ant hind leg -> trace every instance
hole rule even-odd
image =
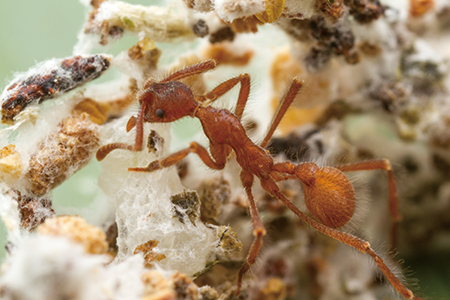
[[[197,97],[197,101],[202,102],[207,100],[214,101],[223,95],[230,90],[240,82],[241,86],[236,107],[235,114],[240,120],[241,118],[248,99],[250,91],[250,76],[246,73],[245,73],[230,79],[220,84],[211,91],[203,96]]]
[[[387,171],[388,177],[389,197],[388,195],[389,206],[389,210],[391,217],[391,225],[390,244],[391,250],[395,249],[397,241],[398,224],[401,219],[401,214],[399,208],[399,202],[398,198],[396,182],[392,168],[392,167],[388,159],[381,160],[375,160],[365,161],[357,163],[335,166],[335,168],[343,172],[359,171],[374,170],[382,170]]]
[[[405,287],[387,266],[381,257],[377,255],[371,247],[369,242],[363,240],[351,234],[343,232],[319,223],[314,220],[301,211],[282,194],[275,182],[271,179],[261,180],[261,186],[270,194],[277,197],[281,201],[302,220],[316,230],[328,236],[344,243],[356,249],[362,253],[370,255],[383,273],[392,285],[404,298],[417,300],[421,299],[413,294],[409,289]]]
[[[258,254],[263,243],[262,238],[267,233],[261,220],[257,209],[256,204],[251,191],[253,182],[253,175],[249,172],[241,171],[240,177],[248,198],[249,203],[250,207],[250,212],[253,228],[254,240],[252,244],[245,262],[241,269],[240,269],[238,277],[237,290],[236,294],[239,295],[241,289],[243,276],[250,268],[255,262]]]

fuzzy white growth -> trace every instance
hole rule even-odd
[[[215,11],[219,18],[225,21],[230,22],[239,18],[249,17],[253,15],[261,13],[265,11],[265,1],[259,0],[214,0],[214,5]],[[298,18],[310,18],[315,12],[315,0],[304,0],[300,1],[296,0],[286,0],[283,12],[284,15]]]
[[[14,196],[11,192],[9,187],[4,183],[0,183],[0,215],[5,226],[7,230],[8,240],[14,244],[18,243],[22,239],[20,227],[21,222],[19,217],[19,213],[17,201],[13,198]]]
[[[410,6],[410,2],[412,1],[406,0],[381,0],[380,2],[387,7],[390,7],[394,9],[399,15],[399,19],[403,21],[405,21],[408,17],[408,13]]]
[[[417,39],[414,44],[414,53],[408,57],[408,62],[412,65],[416,65],[428,63],[432,63],[436,65],[436,72],[442,74],[449,74],[449,66],[448,61],[444,60],[436,52],[425,40],[421,39]],[[421,70],[417,67],[418,68],[410,68],[408,75],[412,77],[423,77],[425,72]]]
[[[126,75],[122,75],[122,76],[106,82],[94,84],[89,85],[83,92],[83,97],[93,99],[98,102],[109,102],[113,99],[120,99],[124,98],[128,96],[130,92],[130,77]],[[116,67],[121,68],[117,64],[117,58],[112,59],[112,64]]]
[[[285,8],[283,12],[285,15],[305,18],[306,19],[312,17],[312,15],[316,12],[315,9],[315,0],[304,0],[300,1],[296,0],[286,0],[285,3]]]
[[[37,299],[35,300],[71,298],[72,299],[100,299],[100,289],[96,286],[95,282],[99,282],[100,269],[107,260],[102,256],[90,256],[86,255],[80,246],[69,241],[65,238],[58,237],[36,236],[31,236],[20,244],[14,254],[9,261],[9,265],[5,274],[2,278],[1,282],[6,291],[6,299]]]
[[[0,281],[4,292],[2,299],[14,299],[19,300],[32,299],[36,300],[57,299],[72,299],[76,300],[89,299],[141,299],[144,289],[140,276],[145,272],[141,256],[136,256],[118,264],[105,266],[109,258],[103,255],[87,255],[81,246],[64,237],[60,237],[36,235],[31,235],[18,245],[6,265],[6,269]]]
[[[133,5],[118,1],[105,1],[100,6],[93,23],[100,28],[102,23],[106,22],[111,26],[116,26],[135,33],[143,32],[151,39],[158,42],[169,42],[175,39],[194,37],[191,28],[187,26],[187,14],[185,10],[176,10],[172,7],[161,7],[153,6],[147,7],[139,5]]]
[[[34,105],[28,107],[22,112],[26,112],[28,108],[34,108],[39,109],[39,115],[33,124],[32,122],[25,121],[12,126],[14,130],[4,131],[0,137],[0,148],[4,147],[14,141],[15,149],[18,153],[20,157],[20,163],[23,171],[28,168],[30,158],[33,152],[36,151],[38,143],[54,132],[61,120],[69,115],[71,107],[71,105],[66,105],[65,101],[70,101],[69,97],[62,96],[58,99],[53,101],[52,105],[42,106],[38,107]]]
[[[220,18],[225,21],[231,22],[238,18],[248,17],[257,14],[262,13],[265,9],[264,0],[215,0],[215,11]]]
[[[116,150],[110,153],[102,163],[102,172],[99,178],[99,184],[102,189],[116,206],[116,220],[119,232],[117,242],[119,249],[117,260],[120,261],[133,254],[138,246],[152,240],[156,240],[160,243],[151,251],[167,256],[157,264],[165,270],[175,270],[190,275],[202,270],[218,245],[218,238],[215,234],[215,230],[208,228],[198,219],[193,222],[187,221],[183,224],[175,215],[174,206],[169,198],[184,191],[174,167],[164,169],[150,173],[143,173],[129,172],[127,167],[145,167],[152,161],[168,154],[166,150],[169,145],[169,126],[163,125],[146,124],[144,136],[148,136],[151,127],[166,139],[156,154],[149,154],[146,148],[140,152],[134,152],[123,150]],[[107,139],[102,144],[118,141],[133,144],[135,136],[135,130],[125,133],[126,122],[130,116],[126,116],[114,122],[105,130],[104,135]]]

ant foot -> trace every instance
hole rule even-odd
[[[152,162],[146,167],[144,168],[128,168],[128,171],[133,172],[152,172],[158,170],[162,168],[160,164],[159,160],[156,160]]]

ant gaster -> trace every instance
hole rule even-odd
[[[247,258],[238,275],[237,294],[240,293],[243,276],[255,262],[263,241],[266,231],[260,217],[251,191],[254,177],[258,177],[264,190],[281,201],[302,220],[321,233],[351,246],[363,253],[370,255],[395,289],[406,299],[420,299],[404,286],[374,251],[368,242],[348,233],[342,232],[336,229],[348,223],[354,214],[355,206],[355,193],[352,185],[343,172],[380,169],[388,172],[390,213],[392,217],[392,235],[395,240],[396,225],[400,218],[395,180],[389,160],[375,160],[333,167],[320,167],[313,163],[294,164],[290,162],[275,163],[269,153],[264,149],[282,118],[302,86],[302,82],[294,79],[288,91],[280,105],[263,142],[258,146],[249,139],[240,121],[250,92],[250,76],[245,74],[229,79],[204,95],[194,95],[189,87],[178,80],[214,69],[217,63],[213,60],[207,60],[173,73],[159,82],[148,81],[138,96],[140,106],[137,118],[131,117],[127,124],[127,132],[136,126],[136,137],[134,145],[119,143],[106,144],[99,149],[96,156],[99,162],[114,149],[123,149],[131,151],[141,151],[143,147],[143,122],[162,123],[172,122],[187,116],[198,118],[210,143],[210,153],[198,143],[192,142],[189,147],[176,152],[161,160],[155,160],[144,168],[128,168],[131,172],[151,172],[174,165],[191,153],[196,153],[205,164],[212,169],[222,170],[231,151],[235,151],[237,161],[242,168],[240,178],[248,198],[253,229],[254,240]],[[297,178],[303,185],[305,203],[311,215],[322,223],[316,221],[300,210],[282,194],[276,182]],[[241,86],[234,114],[225,109],[218,109],[208,105],[239,83]]]

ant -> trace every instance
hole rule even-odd
[[[112,151],[116,149],[139,151],[143,149],[143,122],[160,123],[172,122],[187,116],[198,118],[206,135],[210,142],[210,154],[202,145],[192,141],[189,147],[176,152],[161,160],[155,160],[145,168],[132,167],[127,170],[135,172],[151,172],[172,166],[191,153],[196,153],[209,168],[219,170],[224,168],[231,150],[235,152],[237,161],[242,168],[240,178],[248,198],[253,230],[254,239],[245,262],[238,274],[237,294],[240,293],[243,276],[255,262],[263,241],[266,231],[260,217],[251,191],[254,177],[258,177],[264,190],[281,201],[302,220],[321,233],[351,246],[363,253],[370,255],[395,289],[406,299],[420,299],[404,286],[371,247],[369,243],[351,234],[336,230],[348,223],[354,214],[356,198],[352,184],[343,172],[380,169],[388,172],[390,213],[392,217],[392,233],[395,238],[396,226],[400,218],[395,180],[390,162],[386,160],[376,160],[331,167],[320,167],[313,163],[294,164],[290,162],[275,163],[265,148],[281,120],[302,86],[302,82],[294,78],[287,93],[281,102],[262,143],[258,146],[249,139],[241,122],[241,118],[250,92],[250,75],[242,74],[220,84],[210,92],[203,95],[194,95],[190,88],[178,80],[214,69],[216,65],[215,60],[206,60],[173,73],[159,82],[150,79],[137,95],[140,106],[137,118],[132,116],[126,125],[127,132],[136,126],[136,137],[134,145],[122,143],[113,143],[102,146],[95,155],[100,162]],[[281,193],[277,182],[296,178],[302,183],[306,206],[315,220],[300,210]],[[241,84],[237,104],[234,113],[227,110],[214,108],[210,104],[238,84]]]

